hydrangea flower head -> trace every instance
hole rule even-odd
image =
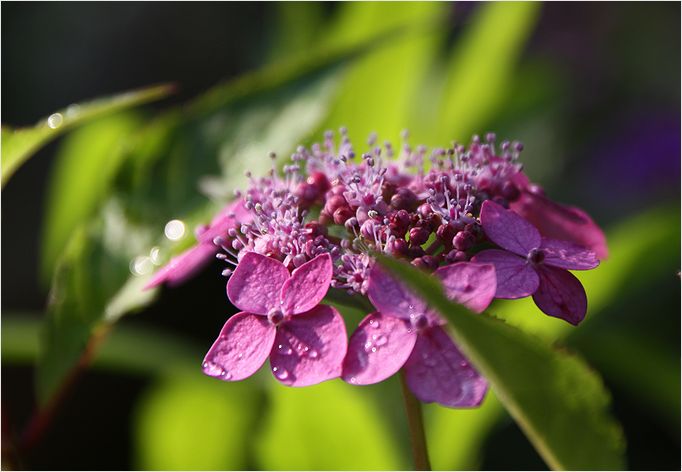
[[[584,318],[587,304],[585,291],[569,270],[593,269],[607,253],[603,233],[583,211],[551,202],[522,171],[520,156],[524,146],[519,142],[497,141],[494,134],[473,138],[468,147],[455,143],[448,148],[411,147],[405,134],[399,150],[371,135],[366,152],[357,152],[344,128],[337,146],[332,132],[325,133],[323,142],[297,148],[281,172],[275,167],[261,179],[247,173],[248,187],[207,226],[198,231],[198,243],[156,274],[149,285],[174,284],[186,279],[214,256],[235,267],[226,269],[228,299],[241,311],[228,319],[203,362],[205,374],[230,382],[250,377],[269,359],[272,372],[281,383],[293,386],[310,385],[340,376],[351,384],[362,385],[380,382],[402,369],[409,387],[420,400],[457,408],[480,405],[488,384],[451,341],[442,316],[374,262],[377,254],[404,260],[441,281],[449,298],[479,314],[496,298],[533,297],[540,310],[576,325]],[[367,299],[374,306],[348,340],[343,319],[335,308],[321,303],[329,291]]]

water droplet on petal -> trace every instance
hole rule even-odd
[[[287,345],[279,344],[278,347],[278,352],[283,355],[288,355],[292,354],[292,349]]]
[[[283,368],[275,367],[272,370],[274,375],[280,380],[286,380],[289,376],[289,374],[287,370]]]
[[[367,353],[371,352],[373,345],[371,341],[367,341],[364,346],[364,349]]]
[[[319,354],[315,349],[311,349],[308,353],[308,355],[309,357],[314,359],[318,358]]]
[[[378,348],[387,344],[388,340],[387,336],[383,335],[379,335],[375,343]]]
[[[370,327],[375,328],[373,329],[378,329],[380,326],[380,322],[377,320],[375,319],[371,319],[369,323]]]
[[[221,373],[221,378],[225,380],[229,380],[233,377],[232,376],[229,372],[225,371],[223,371],[222,375]]]
[[[371,350],[372,353],[378,352],[376,351],[378,350],[377,347],[372,347]]]
[[[357,383],[357,379],[355,377],[351,377],[350,379],[350,383],[352,384],[356,384]]]
[[[54,113],[48,117],[47,122],[48,127],[52,129],[55,129],[62,125],[63,121],[63,116],[59,113]]]
[[[207,361],[203,363],[203,369],[206,374],[210,376],[217,377],[218,377],[222,376],[225,372],[221,367],[212,362],[208,361]]]
[[[468,362],[463,360],[459,363],[460,367],[464,368],[469,367],[469,363]]]

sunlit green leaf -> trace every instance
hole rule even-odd
[[[398,470],[405,469],[404,455],[398,448],[383,417],[379,413],[367,392],[337,380],[301,389],[284,387],[272,381],[272,389],[269,395],[270,404],[263,428],[254,443],[258,468],[265,470]]]
[[[195,345],[183,337],[155,328],[128,324],[124,322],[117,325],[104,340],[93,360],[93,367],[105,370],[138,374],[146,376],[163,375],[202,375],[197,361],[205,354],[205,346]],[[30,313],[9,313],[2,316],[2,361],[11,364],[35,364],[38,357],[42,314]]]
[[[123,155],[122,143],[141,126],[141,118],[131,114],[117,114],[85,125],[68,136],[59,150],[51,177],[46,204],[45,228],[43,232],[41,264],[43,277],[49,279],[56,260],[66,245],[73,230],[93,213],[106,196],[112,180],[121,163]]]
[[[493,390],[489,391],[482,405],[475,409],[455,409],[445,408],[436,404],[424,405],[424,413],[429,454],[433,470],[480,470],[481,450],[490,430],[498,421],[504,410]]]
[[[71,128],[107,114],[159,99],[167,95],[172,91],[172,86],[162,85],[129,92],[80,104],[74,104],[64,109],[54,113],[31,128],[13,128],[3,125],[2,132],[2,183],[3,187],[18,168],[34,153],[48,142]]]
[[[142,470],[248,470],[249,449],[254,445],[250,433],[257,416],[258,397],[253,390],[250,383],[228,384],[203,376],[196,377],[176,376],[156,383],[145,393],[137,407],[135,426],[136,467]]]
[[[347,75],[330,115],[324,125],[332,130],[344,125],[351,125],[349,132],[355,141],[364,141],[371,132],[377,132],[381,139],[397,140],[401,130],[409,126],[413,119],[412,113],[415,103],[423,99],[424,90],[421,85],[446,31],[444,23],[451,5],[444,3],[416,3],[350,2],[343,5],[339,16],[328,35],[335,39],[349,41],[357,40],[378,28],[405,27],[404,33],[393,37],[381,47],[357,61]]]
[[[463,36],[456,44],[446,70],[442,96],[438,104],[438,126],[433,129],[433,139],[437,142],[448,142],[452,139],[466,140],[488,122],[503,103],[509,91],[515,65],[536,22],[541,4],[532,2],[491,2],[482,4],[474,14]]]
[[[473,315],[460,306],[448,301],[436,281],[410,266],[392,259],[382,258],[382,262],[393,274],[407,283],[448,319],[451,325],[451,333],[462,350],[488,380],[500,400],[550,467],[557,469],[621,469],[624,465],[622,431],[608,413],[609,396],[600,378],[576,356],[552,349],[538,340],[496,318],[486,315]]]

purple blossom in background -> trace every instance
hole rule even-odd
[[[281,383],[293,386],[310,385],[340,376],[349,383],[361,385],[379,382],[403,369],[408,386],[420,400],[452,407],[477,407],[485,395],[487,383],[457,348],[444,328],[445,320],[375,263],[376,254],[401,259],[440,279],[449,298],[480,314],[494,298],[518,298],[532,295],[541,311],[577,324],[586,316],[586,294],[570,271],[594,268],[607,253],[603,232],[584,211],[552,202],[521,170],[522,143],[497,140],[494,134],[473,138],[468,147],[455,143],[449,148],[411,147],[405,133],[399,150],[371,135],[366,152],[357,154],[344,128],[337,145],[331,132],[325,133],[324,140],[309,147],[299,146],[280,173],[275,166],[265,177],[257,178],[247,173],[249,186],[207,226],[198,230],[198,244],[173,260],[153,277],[148,286],[181,283],[214,256],[237,268],[222,271],[228,279],[227,298],[242,311],[229,319],[203,361],[204,373],[225,380],[241,380],[255,373],[269,356],[272,372]],[[333,308],[320,303],[330,290],[335,294],[368,299],[378,311],[368,314],[348,340],[342,316]],[[489,249],[491,241],[501,249]]]
[[[227,284],[227,292],[229,300],[242,311],[229,319],[204,359],[203,370],[208,375],[225,380],[241,380],[250,376],[258,370],[269,356],[272,372],[279,381],[290,386],[307,386],[337,377],[341,374],[341,363],[346,353],[347,337],[344,323],[338,312],[333,308],[319,303],[327,293],[332,275],[332,263],[329,254],[320,255],[290,273],[282,263],[271,258],[251,252],[244,256]]]
[[[588,270],[597,267],[599,262],[594,252],[569,242],[542,238],[536,228],[518,215],[491,201],[485,201],[482,206],[480,220],[486,236],[504,250],[488,249],[474,255],[473,261],[494,264],[497,276],[497,286],[496,297],[512,299],[521,298],[532,295],[537,306],[548,315],[564,319],[575,326],[584,318],[587,308],[587,300],[585,292],[578,279],[566,270]]]
[[[367,295],[378,311],[370,314],[362,321],[350,340],[348,355],[344,363],[343,379],[352,384],[363,385],[377,383],[391,376],[404,366],[408,385],[418,399],[424,402],[436,402],[447,407],[471,407],[479,405],[487,390],[487,382],[481,377],[460,352],[443,328],[445,321],[408,289],[375,265],[371,273]],[[438,269],[435,274],[442,282],[449,298],[466,306],[476,312],[482,312],[491,302],[495,293],[495,271],[492,265],[461,262]]]

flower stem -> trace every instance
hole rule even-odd
[[[422,414],[421,405],[419,401],[410,390],[407,384],[404,370],[400,370],[400,376],[402,391],[408,422],[410,433],[410,440],[412,448],[415,470],[431,470],[427,447]]]

